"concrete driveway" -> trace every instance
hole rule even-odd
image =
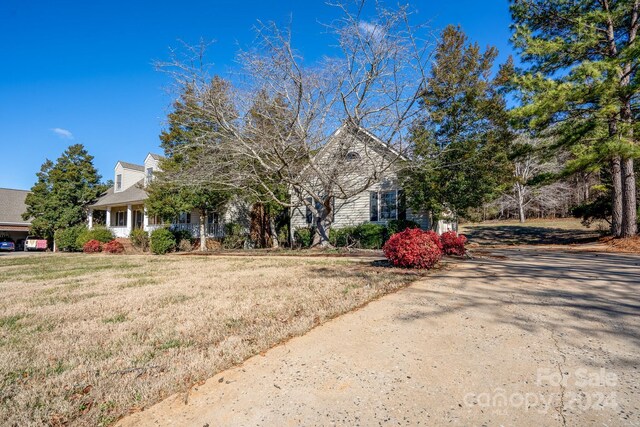
[[[640,426],[640,256],[564,252],[545,249],[522,248],[493,252],[434,275],[395,294],[384,297],[355,312],[340,317],[217,376],[185,394],[176,395],[148,409],[121,420],[121,426],[196,426],[395,425]]]

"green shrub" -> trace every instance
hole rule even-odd
[[[356,227],[354,239],[355,238],[358,243],[360,248],[367,249],[381,249],[387,239],[387,230],[385,226],[371,223],[364,223]]]
[[[224,225],[224,232],[225,234],[222,240],[222,247],[226,249],[243,249],[246,238],[243,227],[239,223],[231,222]]]
[[[173,233],[176,243],[176,245],[180,245],[183,241],[187,241],[190,245],[191,244],[193,240],[193,234],[191,230],[187,229],[172,229],[171,232]]]
[[[297,246],[304,248],[308,248],[311,246],[313,237],[313,230],[308,228],[295,229],[294,235],[295,241]]]
[[[85,229],[81,232],[79,234],[76,240],[76,246],[82,248],[89,240],[96,240],[102,243],[106,243],[112,241],[115,237],[113,233],[108,229],[104,227],[95,227],[91,229]]]
[[[135,247],[141,249],[145,251],[149,248],[149,234],[145,230],[141,229],[135,229],[131,231],[130,236],[131,244]]]
[[[387,239],[392,235],[396,233],[401,232],[409,228],[411,229],[420,228],[419,224],[413,221],[404,219],[406,220],[392,220],[388,222],[387,227]]]
[[[354,237],[356,229],[356,226],[349,226],[330,230],[329,238],[330,242],[333,246],[340,247],[348,247],[354,245],[356,242]]]
[[[330,235],[330,243],[335,246],[340,247],[346,247],[351,246],[364,249],[381,249],[388,238],[389,234],[386,227],[382,225],[371,223],[364,223],[357,226],[352,226],[331,230]]]
[[[55,231],[55,240],[58,250],[73,252],[76,251],[82,251],[83,246],[77,243],[79,235],[88,229],[82,224],[59,230]]]
[[[176,240],[173,233],[169,230],[165,228],[160,228],[155,230],[151,234],[150,239],[150,243],[151,251],[155,254],[165,254],[175,249],[176,245]]]

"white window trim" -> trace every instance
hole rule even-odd
[[[369,202],[371,205],[371,193],[377,193],[377,205],[376,209],[377,213],[377,221],[371,221],[371,206],[369,206],[369,222],[382,222],[394,220],[397,220],[399,216],[399,192],[398,188],[393,190],[385,190],[369,191]],[[390,193],[395,192],[395,218],[382,218],[381,215],[382,197],[383,193]]]

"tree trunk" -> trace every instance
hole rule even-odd
[[[329,239],[329,229],[326,223],[326,215],[322,215],[317,218],[315,222],[315,229],[312,243],[311,247],[330,247],[331,245]]]
[[[271,247],[274,248],[279,248],[279,244],[277,232],[275,222],[275,218],[271,215],[269,215],[269,226],[271,237]]]
[[[612,211],[611,232],[614,237],[620,237],[622,230],[623,202],[622,201],[622,186],[621,163],[620,156],[616,156],[611,160],[612,188]]]
[[[265,206],[263,203],[257,202],[252,206],[251,214],[250,237],[256,248],[264,248],[272,246],[271,237],[271,232],[269,222],[269,215]]]
[[[330,247],[331,245],[329,239],[329,232],[331,223],[330,219],[332,215],[332,197],[326,197],[323,202],[321,209],[318,210],[318,214],[315,219],[315,230],[312,243],[312,247]]]
[[[621,160],[622,202],[622,220],[620,237],[633,237],[637,232],[637,214],[636,191],[636,183],[634,171],[634,162],[632,158]]]
[[[526,219],[524,207],[524,198],[523,191],[522,187],[520,183],[516,183],[515,185],[516,189],[516,194],[518,206],[518,210],[519,218],[520,223],[525,223]]]
[[[207,250],[206,239],[206,224],[207,216],[205,211],[201,211],[200,214],[200,251],[204,252],[205,251]]]

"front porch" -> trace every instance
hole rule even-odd
[[[121,205],[107,206],[103,208],[94,207],[88,211],[88,227],[91,228],[98,223],[94,222],[95,211],[101,210],[105,211],[104,220],[104,226],[112,231],[117,238],[128,238],[133,230],[137,229],[141,229],[150,233],[154,230],[163,227],[167,225],[159,217],[148,215],[146,208],[141,204],[129,204]],[[188,230],[194,238],[200,238],[200,223],[197,215],[187,214],[189,215],[182,215],[174,222],[169,225],[169,228],[175,230]],[[224,224],[218,221],[219,216],[215,214],[210,214],[207,218],[205,226],[205,236],[208,238],[220,238],[224,237]],[[190,218],[195,218],[193,223]]]

